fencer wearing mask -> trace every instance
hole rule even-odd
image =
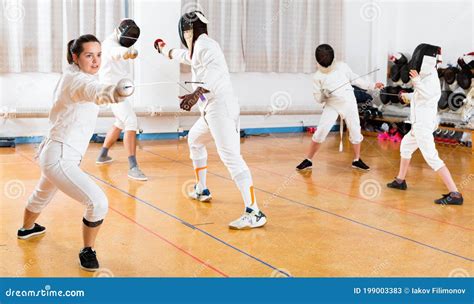
[[[99,78],[102,83],[107,83],[112,84],[123,78],[130,78],[130,70],[131,61],[137,58],[138,52],[134,47],[140,35],[140,29],[132,19],[123,19],[114,31],[102,43],[102,66],[99,72]],[[107,134],[102,148],[96,161],[97,164],[106,164],[114,161],[108,154],[109,150],[119,138],[122,131],[124,132],[123,141],[128,157],[129,166],[128,177],[135,180],[146,181],[147,177],[141,170],[138,165],[136,157],[136,133],[138,129],[138,120],[131,103],[128,99],[118,104],[112,104],[111,109],[115,117],[115,122]]]
[[[82,221],[83,235],[83,248],[79,254],[79,259],[81,268],[88,271],[94,271],[98,269],[99,265],[94,248],[96,237],[108,211],[108,199],[101,189],[79,166],[88,146],[94,131],[99,110],[99,105],[120,102],[133,93],[133,83],[126,79],[121,80],[116,84],[103,84],[98,81],[97,73],[101,65],[101,44],[94,35],[83,35],[67,44],[67,58],[69,65],[62,75],[55,89],[53,103],[49,118],[50,128],[48,134],[40,146],[38,154],[41,171],[41,176],[36,188],[29,198],[24,213],[24,219],[22,228],[18,230],[18,239],[25,239],[45,233],[46,228],[36,223],[36,219],[53,198],[58,189],[73,199],[84,204],[85,208]],[[69,229],[69,218],[56,219],[67,222],[63,229]]]
[[[379,82],[374,84],[365,80],[354,73],[348,65],[341,61],[336,61],[334,49],[329,44],[321,44],[316,49],[315,54],[317,66],[317,70],[313,77],[313,95],[316,102],[323,104],[323,111],[315,133],[314,133],[307,156],[296,168],[299,171],[312,170],[312,160],[329,133],[336,122],[339,115],[344,120],[349,132],[349,139],[353,146],[354,157],[351,167],[367,171],[371,169],[364,163],[360,157],[361,142],[363,141],[361,130],[357,103],[352,85],[354,85],[366,90],[371,89],[379,89],[383,88],[383,84]]]
[[[387,187],[402,190],[407,190],[407,184],[405,178],[407,174],[412,154],[419,148],[425,160],[432,169],[437,172],[449,190],[449,194],[444,194],[441,198],[434,201],[436,204],[451,205],[463,205],[463,199],[462,194],[458,190],[446,165],[439,157],[435,144],[433,133],[437,128],[439,122],[437,113],[439,100],[441,95],[441,87],[437,72],[437,65],[441,60],[441,47],[422,43],[417,46],[409,63],[411,81],[414,87],[414,93],[404,93],[401,98],[407,98],[411,100],[410,107],[410,117],[411,129],[409,133],[405,135],[401,143],[400,149],[401,159],[399,172],[395,180],[387,184]]]
[[[255,196],[252,178],[250,171],[240,152],[240,131],[239,123],[240,107],[232,86],[228,69],[224,55],[218,43],[207,35],[207,26],[209,22],[202,12],[195,11],[182,15],[179,23],[179,33],[182,43],[188,49],[170,49],[162,39],[156,39],[155,46],[159,53],[170,59],[176,59],[185,64],[191,65],[193,82],[201,82],[193,85],[195,92],[179,97],[181,101],[180,105],[181,109],[188,111],[197,103],[201,112],[201,116],[189,131],[188,140],[190,151],[190,158],[192,159],[196,177],[195,190],[188,194],[190,198],[205,202],[211,200],[211,194],[206,185],[207,164],[206,135],[211,135],[215,142],[219,156],[225,165],[241,193],[245,206],[244,215],[229,224],[230,229],[245,229],[261,227],[266,224],[266,216],[259,210]]]

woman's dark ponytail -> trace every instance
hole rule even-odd
[[[69,41],[67,45],[67,60],[69,64],[72,64],[73,63],[72,48],[75,41],[75,39],[74,39],[70,41]]]

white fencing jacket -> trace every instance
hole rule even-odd
[[[230,79],[228,67],[223,53],[218,43],[205,34],[201,34],[195,42],[194,47],[193,58],[190,58],[190,54],[188,50],[182,49],[171,49],[171,58],[178,59],[181,63],[191,65],[192,71],[192,82],[203,82],[203,84],[193,84],[193,88],[202,87],[210,91],[210,93],[205,94],[206,100],[199,100],[199,106],[202,112],[205,107],[212,107],[217,103],[233,103],[233,106],[238,105],[238,100],[235,95]]]
[[[99,83],[97,75],[93,75],[82,72],[75,64],[71,64],[66,70],[61,77],[54,92],[54,97],[53,106],[50,112],[49,117],[50,128],[48,138],[66,144],[70,146],[83,155],[84,155],[94,131],[99,110],[98,105],[109,103],[114,103],[122,100],[115,100],[113,96],[114,94],[115,85],[106,85]]]
[[[123,59],[124,54],[128,52],[128,48],[121,46],[117,40],[115,33],[113,33],[106,38],[102,43],[102,60],[101,67],[99,71],[99,78],[102,83],[114,84],[118,83],[122,79],[130,77],[130,61]]]
[[[438,117],[437,113],[438,109],[438,102],[441,96],[441,88],[440,83],[436,69],[434,67],[427,72],[421,71],[420,72],[419,76],[412,79],[412,83],[414,88],[414,92],[409,94],[411,98],[410,107],[410,121],[413,127],[419,126],[433,131],[437,128],[438,122]]]
[[[318,65],[318,69],[313,78],[313,95],[316,102],[321,103],[325,103],[333,108],[344,118],[352,111],[357,110],[357,104],[354,93],[353,85],[357,86],[365,90],[374,88],[374,84],[363,79],[353,72],[347,64],[343,62],[335,62],[327,68],[322,67]],[[322,88],[329,91],[334,91],[328,99],[324,97],[321,92]]]

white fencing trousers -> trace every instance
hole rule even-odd
[[[84,217],[88,222],[96,222],[104,219],[108,210],[108,199],[100,187],[85,173],[80,169],[79,165],[82,157],[81,154],[69,146],[60,142],[48,140],[40,153],[40,165],[42,173],[39,183],[29,199],[26,207],[30,212],[39,213],[48,205],[58,189],[73,199],[86,205]]]
[[[190,158],[195,161],[205,159],[207,159],[207,151],[205,145],[209,140],[207,135],[210,133],[214,140],[220,158],[227,168],[233,180],[241,172],[250,171],[240,152],[240,132],[238,124],[238,114],[233,116],[229,115],[224,111],[213,111],[199,118],[190,130],[188,136],[188,143],[190,150]]]
[[[324,142],[327,136],[336,122],[339,115],[338,111],[330,105],[326,104],[325,106],[315,133],[313,135],[312,140],[317,143],[321,143]],[[361,129],[360,125],[359,114],[355,106],[355,109],[351,107],[351,110],[346,113],[343,118],[345,122],[349,132],[349,139],[352,144],[359,144],[363,141],[363,137],[361,133]]]
[[[435,171],[437,171],[442,168],[445,164],[440,158],[436,149],[434,139],[433,133],[433,129],[425,127],[412,126],[412,130],[407,134],[403,137],[400,148],[400,154],[403,159],[411,159],[413,153],[419,148],[425,160],[431,168]]]
[[[116,119],[114,125],[118,128],[124,131],[138,131],[138,120],[136,114],[133,109],[133,107],[129,100],[124,101],[116,104],[111,104],[111,108],[114,115]]]

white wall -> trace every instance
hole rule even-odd
[[[61,74],[47,73],[9,73],[7,74],[0,74],[0,108],[33,107],[50,107],[54,89]]]
[[[377,68],[381,68],[380,72],[376,74],[378,79],[382,79],[386,75],[387,59],[388,55],[397,52],[402,52],[410,57],[415,47],[422,42],[441,46],[445,65],[449,63],[456,64],[457,58],[463,54],[474,51],[474,0],[381,0],[377,1],[365,0],[347,0],[345,7],[345,26],[346,60],[356,72],[361,73]]]
[[[439,0],[435,1],[423,0],[406,1],[386,0],[377,1],[365,0],[346,0],[344,15],[344,27],[345,59],[356,73],[363,74],[375,68],[381,68],[379,72],[370,76],[371,80],[385,80],[388,53],[399,51],[410,54],[417,44],[424,42],[442,45],[445,63],[453,62],[462,54],[474,50],[473,38],[474,6],[472,0]],[[159,35],[168,41],[169,45],[179,45],[176,29],[180,11],[180,0],[157,1],[143,0],[135,2],[132,12],[142,30],[142,36],[138,43],[140,54],[134,69],[136,83],[156,81],[172,81],[180,79],[189,79],[189,75],[180,75],[177,63],[168,62],[154,53],[153,42]],[[291,101],[291,109],[318,109],[312,100],[311,83],[311,74],[281,74],[239,73],[230,75],[243,110],[250,109],[260,110],[269,108],[272,96],[281,92],[289,94]],[[17,106],[36,107],[50,106],[52,93],[59,75],[30,73],[26,74],[0,74],[0,108]],[[135,99],[135,106],[160,105],[177,109],[177,99],[178,89],[175,85],[137,88]],[[242,117],[242,127],[300,126],[302,121],[307,124],[316,124],[319,116],[267,116],[255,117]],[[0,117],[0,136],[14,136],[43,135],[47,129],[47,119],[31,121],[34,128],[29,127],[28,120],[10,120],[2,122]],[[147,132],[174,132],[180,127],[189,128],[195,118],[172,117],[140,119],[141,127]],[[96,132],[104,132],[111,123],[111,118],[99,118]]]
[[[393,34],[393,38],[387,41],[389,51],[401,51],[405,53],[411,54],[415,46],[422,42],[442,46],[443,64],[456,64],[458,57],[474,50],[474,5],[472,0],[449,0],[437,1],[420,0],[407,2],[410,9],[392,2],[383,4],[382,8],[393,16],[393,20],[397,23],[397,30]]]
[[[141,29],[140,38],[136,43],[136,47],[139,51],[139,56],[134,62],[134,80],[137,84],[141,83],[158,82],[162,81],[171,82],[178,82],[180,77],[179,62],[167,60],[157,53],[153,46],[156,39],[161,37],[171,45],[179,45],[180,41],[177,33],[177,21],[180,17],[181,4],[179,0],[155,1],[149,0],[133,1],[132,15]],[[177,85],[161,85],[138,87],[134,96],[134,105],[138,107],[152,105],[159,105],[166,108],[173,108],[177,111],[179,108],[175,102],[179,92]]]

